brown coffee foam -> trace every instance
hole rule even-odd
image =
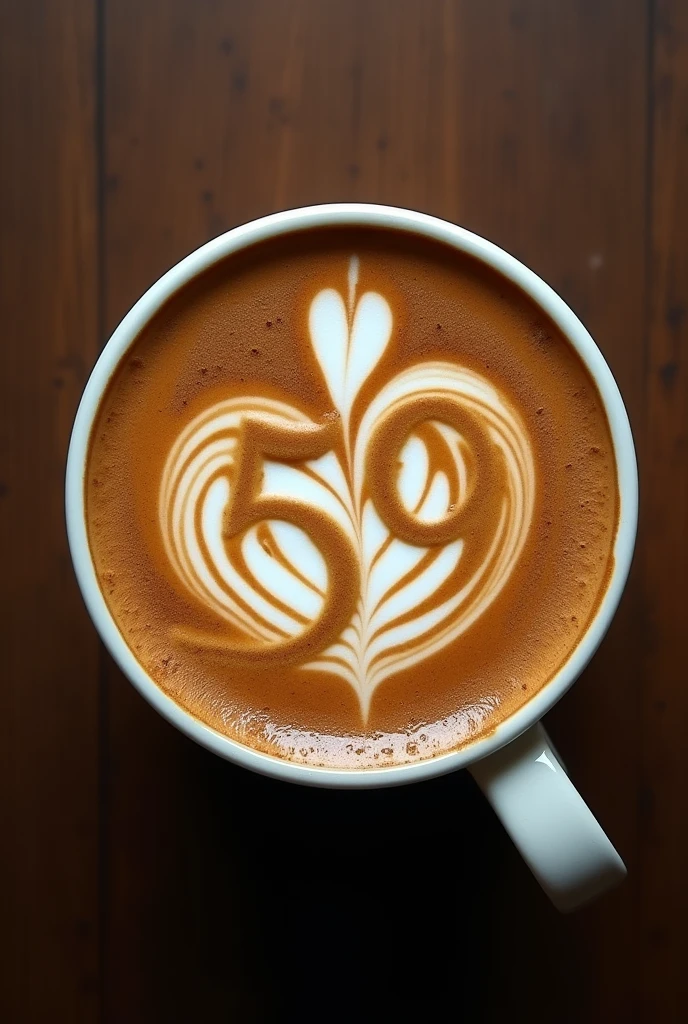
[[[476,261],[434,243],[370,230],[316,232],[268,243],[223,261],[170,300],[125,355],[103,400],[93,431],[86,478],[86,505],[91,548],[104,596],[130,648],[159,686],[201,721],[258,749],[310,763],[360,767],[401,762],[442,753],[492,729],[533,696],[567,660],[597,608],[611,572],[618,513],[616,470],[608,426],[597,390],[577,355],[555,327],[519,289]],[[255,393],[292,403],[320,423],[334,407],[308,343],[308,306],[319,289],[333,286],[346,295],[348,259],[353,252],[360,257],[360,291],[377,290],[389,300],[395,318],[392,343],[361,393],[361,409],[394,373],[421,360],[450,360],[481,374],[505,395],[528,429],[537,472],[534,516],[525,548],[505,590],[464,635],[417,667],[388,678],[377,689],[364,727],[356,694],[346,682],[326,673],[239,665],[174,638],[180,625],[222,638],[243,639],[206,611],[182,586],[168,563],[158,529],[158,488],[167,453],[185,425],[216,400]]]

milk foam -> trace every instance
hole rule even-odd
[[[341,423],[343,456],[333,451],[306,463],[264,461],[260,494],[303,501],[335,521],[355,549],[361,569],[360,593],[353,617],[338,639],[300,667],[338,675],[356,691],[364,721],[375,689],[388,677],[414,666],[457,639],[486,611],[504,588],[521,555],[532,520],[535,494],[535,468],[530,440],[520,417],[493,385],[478,374],[450,362],[420,362],[396,375],[379,390],[355,428],[352,414],[362,386],[377,367],[393,335],[393,312],[383,295],[368,291],[355,302],[359,265],[356,257],[350,261],[347,302],[336,289],[325,288],[314,297],[309,314],[310,341]],[[230,555],[224,533],[224,517],[241,453],[242,424],[250,417],[286,427],[312,424],[308,416],[284,402],[249,396],[216,403],[193,420],[183,431],[169,453],[160,486],[159,521],[166,552],[175,573],[191,595],[250,642],[266,648],[297,636],[320,617],[329,589],[328,570],[315,538],[287,521],[272,519],[250,527]],[[393,535],[370,496],[366,476],[366,456],[379,425],[415,399],[451,400],[476,422],[498,454],[502,473],[495,527],[490,536],[459,537],[446,544],[410,544]],[[401,506],[421,524],[439,523],[470,500],[474,489],[480,487],[480,470],[467,438],[453,426],[437,418],[411,431],[400,451],[396,486]],[[467,559],[472,569],[461,571]]]

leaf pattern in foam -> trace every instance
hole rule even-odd
[[[459,540],[450,544],[441,550],[425,569],[416,578],[413,585],[407,585],[397,590],[380,604],[372,616],[370,621],[371,633],[376,634],[384,627],[405,615],[434,595],[446,581],[457,566],[463,550],[463,541]],[[408,623],[406,630],[409,639],[415,638],[418,634],[413,627],[413,623]]]
[[[499,593],[523,545],[532,514],[534,473],[528,440],[518,419],[488,382],[471,372],[450,364],[430,363],[414,366],[394,377],[368,405],[354,440],[353,465],[354,506],[361,521],[362,593],[354,636],[343,643],[344,637],[309,667],[330,670],[349,681],[358,693],[363,714],[366,718],[375,689],[386,679],[440,650],[466,630]],[[481,417],[494,443],[503,450],[507,472],[503,514],[494,538],[480,566],[465,580],[453,576],[460,564],[465,545],[462,538],[439,549],[409,547],[391,536],[371,502],[363,499],[363,456],[378,418],[394,403],[416,394],[450,394]],[[442,463],[448,472],[433,467],[422,435],[412,433],[401,452],[397,484],[404,507],[423,521],[442,519],[453,500],[465,501],[468,485],[464,440],[456,430],[441,422],[428,423],[448,456]]]
[[[378,293],[368,292],[359,299],[350,324],[342,295],[334,289],[325,289],[316,296],[310,307],[309,324],[312,346],[334,403],[347,426],[353,405],[362,386],[381,358],[390,340],[392,329],[392,314],[388,302]]]
[[[427,548],[407,544],[391,536],[369,499],[363,509],[361,519],[362,590],[360,610],[358,614],[359,628],[347,631],[349,635],[323,653],[322,658],[344,662],[348,669],[348,681],[357,689],[364,709],[368,706],[372,693],[370,670],[376,658],[396,643],[414,640],[426,630],[428,621],[425,616],[413,617],[390,633],[389,627],[432,596],[446,581],[458,564],[464,544],[459,541],[432,552]],[[431,472],[429,454],[423,440],[413,433],[402,450],[399,486],[406,507],[425,520],[441,518],[447,511],[450,498],[449,482],[443,471]],[[324,667],[333,661],[319,661],[308,667]],[[413,473],[407,472],[406,467],[412,461],[415,466]],[[340,664],[337,669],[337,675],[347,675]],[[418,571],[425,559],[428,564]]]

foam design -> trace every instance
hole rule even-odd
[[[530,440],[520,417],[490,381],[452,362],[421,361],[385,382],[363,412],[355,406],[363,385],[376,370],[393,336],[393,312],[383,295],[368,291],[356,301],[359,265],[355,256],[350,263],[347,297],[328,287],[314,297],[308,314],[311,345],[339,418],[340,442],[318,458],[309,460],[265,459],[259,484],[259,496],[300,502],[317,509],[338,527],[356,553],[361,572],[357,603],[347,627],[300,666],[305,670],[331,673],[345,680],[356,692],[365,721],[375,689],[388,677],[410,668],[449,645],[471,627],[502,592],[520,558],[532,520],[535,494],[535,470]],[[241,459],[245,424],[254,419],[287,431],[317,427],[305,413],[286,403],[257,395],[222,401],[208,408],[183,430],[169,453],[159,491],[159,521],[167,557],[184,589],[250,645],[272,650],[298,637],[322,616],[331,582],[317,539],[285,518],[271,518],[250,526],[236,544],[227,544],[226,523]],[[430,410],[428,416],[412,423],[395,456],[389,506],[375,500],[370,458],[382,430],[416,408]],[[395,516],[418,526],[417,542],[401,539],[394,531]],[[433,542],[432,530],[449,519],[457,525],[449,541]],[[462,514],[473,508],[471,527],[462,533]],[[482,473],[487,451],[494,472]],[[457,409],[450,423],[442,410]]]

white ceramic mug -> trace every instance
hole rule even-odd
[[[540,721],[582,672],[601,641],[617,607],[631,564],[637,521],[637,467],[629,421],[615,381],[597,346],[576,316],[550,287],[514,258],[487,241],[452,224],[419,213],[375,205],[335,204],[278,213],[236,228],[211,241],[181,261],[152,286],[125,317],[102,352],[85,389],[73,429],[67,465],[66,504],[68,536],[76,573],[89,613],[115,661],[150,704],[182,732],[215,753],[245,767],[275,778],[304,784],[337,788],[379,787],[411,783],[468,766],[531,869],[558,909],[574,909],[624,877],[626,867],[569,779]],[[162,305],[189,280],[225,256],[256,242],[303,228],[331,225],[373,226],[413,233],[439,240],[490,265],[523,289],[558,326],[580,355],[597,384],[610,424],[618,470],[620,517],[614,552],[614,570],[595,617],[569,659],[548,684],[493,732],[453,752],[426,761],[376,769],[332,769],[305,766],[259,752],[209,728],[188,714],[154,683],[126,645],[101,593],[90,554],[85,517],[84,476],[90,431],[104,390],[127,349]]]

